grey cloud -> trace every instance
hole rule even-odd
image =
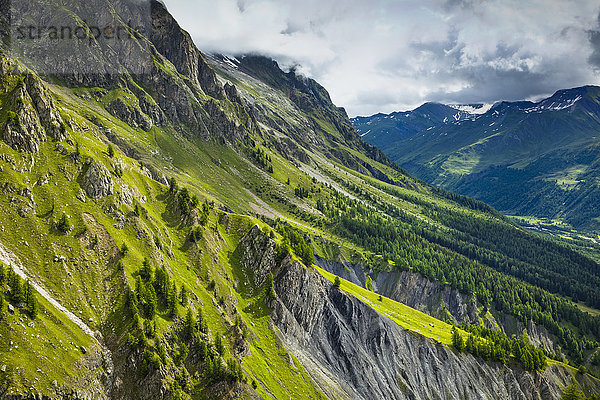
[[[472,0],[376,0],[303,0],[164,0],[185,29],[189,31],[201,50],[231,54],[258,53],[273,57],[283,65],[300,65],[302,71],[317,80],[326,87],[337,104],[346,108],[351,115],[387,112],[415,107],[426,101],[453,101],[470,103],[529,98],[550,93],[558,89],[600,82],[600,8],[595,0],[574,0],[568,8],[560,0],[512,0],[494,1]]]
[[[597,19],[598,25],[597,30],[592,30],[588,31],[589,37],[589,41],[592,48],[592,52],[588,60],[589,63],[596,68],[600,69],[600,12]]]

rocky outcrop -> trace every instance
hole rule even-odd
[[[462,293],[457,289],[450,286],[431,281],[419,274],[409,271],[394,271],[392,272],[382,272],[377,274],[374,280],[378,292],[385,296],[427,313],[443,320],[450,319],[455,323],[477,323],[480,315],[476,296]]]
[[[454,323],[460,324],[465,323],[477,323],[480,316],[476,296],[465,294],[450,286],[431,281],[419,274],[409,271],[392,271],[372,274],[372,289],[378,293],[426,313],[442,320],[450,320]],[[366,288],[366,277],[361,265],[345,264],[317,257],[316,264],[328,271]]]
[[[34,107],[38,115],[39,119],[47,134],[56,141],[62,141],[67,137],[64,123],[49,91],[42,82],[36,75],[29,73],[25,79],[26,88],[31,98]]]
[[[442,320],[448,320],[456,324],[480,324],[480,319],[485,317],[484,324],[489,329],[499,329],[509,336],[514,335],[520,335],[525,329],[532,344],[543,347],[550,354],[561,353],[555,344],[556,340],[543,326],[539,326],[529,320],[526,325],[509,315],[495,312],[493,317],[489,315],[483,316],[479,309],[479,305],[476,296],[464,293],[448,285],[443,285],[438,282],[434,282],[419,274],[411,271],[391,271],[372,274],[372,290],[383,295]],[[316,257],[316,264],[332,273],[366,288],[366,276],[360,265],[346,264]]]
[[[244,276],[239,278],[244,282],[252,282],[251,288],[255,288],[256,291],[261,290],[268,273],[275,270],[276,266],[275,255],[275,243],[266,236],[256,224],[242,239],[238,248],[240,262]]]
[[[16,87],[3,89],[9,91],[9,110],[7,118],[2,129],[3,140],[17,151],[37,152],[41,143],[45,141],[47,136],[57,141],[63,140],[67,137],[65,126],[51,94],[39,77],[30,72],[20,72],[13,63],[2,55],[0,59],[0,76],[7,76],[13,74],[17,79]]]
[[[11,105],[10,109],[15,111],[9,111],[7,120],[4,125],[3,130],[3,140],[10,146],[16,150],[20,151],[37,152],[41,142],[45,141],[45,135],[37,113],[32,105],[32,100],[22,82],[14,91],[11,97],[10,103]]]
[[[241,241],[238,250],[246,279],[253,280],[256,285],[271,270],[275,275],[276,300],[272,302],[272,321],[281,333],[280,338],[303,365],[320,388],[331,399],[461,399],[516,399],[520,400],[559,399],[564,387],[572,383],[572,375],[568,369],[554,365],[547,367],[543,373],[530,373],[456,352],[449,348],[406,330],[355,298],[336,288],[315,270],[309,269],[288,257],[278,265],[275,260],[274,243],[255,226]],[[348,268],[345,272],[360,281],[360,272],[354,268]],[[584,379],[583,384],[594,384]]]
[[[152,128],[153,124],[152,119],[142,112],[139,105],[134,106],[126,103],[121,99],[119,98],[112,102],[107,106],[107,110],[112,114],[134,128],[140,127],[142,129],[147,132]]]
[[[87,168],[80,178],[80,184],[82,188],[91,199],[98,199],[107,196],[113,193],[113,184],[110,172],[101,164],[95,161],[91,161],[88,165]]]
[[[224,88],[218,83],[215,72],[209,66],[201,53],[195,46],[189,34],[180,28],[178,24],[167,10],[163,4],[154,0],[151,2],[152,20],[152,32],[150,39],[158,51],[170,61],[177,69],[180,73],[202,88],[205,93],[218,99],[224,99]]]
[[[551,365],[541,374],[533,374],[494,363],[490,363],[466,354],[458,354],[449,348],[407,331],[358,300],[335,288],[317,272],[306,269],[298,263],[288,263],[277,276],[275,286],[278,298],[272,317],[286,343],[311,374],[313,378],[330,398],[366,399],[380,398],[391,399],[523,399],[559,399],[563,388],[571,382],[572,377],[567,369]]]

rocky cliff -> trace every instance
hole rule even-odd
[[[471,355],[460,353],[417,334],[408,332],[394,322],[352,296],[336,288],[317,272],[288,257],[278,264],[275,259],[275,244],[255,226],[242,240],[239,249],[246,276],[259,285],[270,270],[275,274],[276,299],[271,303],[273,309],[272,320],[281,333],[280,337],[305,367],[322,391],[331,398],[342,399],[461,399],[559,399],[564,387],[569,385],[573,378],[568,368],[555,365],[548,366],[543,373],[533,373],[476,358]],[[416,292],[406,298],[420,305],[426,305],[431,291],[436,292],[432,283],[424,286],[421,299]],[[339,270],[341,264],[331,262],[332,270],[343,276],[354,277],[360,283],[360,266]],[[465,307],[460,293],[454,293],[460,309]],[[381,275],[380,288],[388,285],[389,276]],[[594,385],[584,377],[580,383]],[[320,259],[319,264],[329,264]]]
[[[537,325],[530,320],[525,324],[511,316],[492,310],[484,315],[475,295],[463,293],[455,288],[432,281],[417,273],[410,271],[391,271],[371,274],[371,288],[376,292],[444,321],[450,321],[455,324],[480,324],[480,317],[487,329],[498,329],[508,335],[520,335],[525,329],[531,342],[537,346],[542,346],[549,354],[560,353],[560,349],[556,345],[557,339],[543,327]],[[363,287],[367,286],[367,276],[360,265],[343,263],[317,258],[316,264],[330,272]]]
[[[572,377],[566,368],[551,365],[541,374],[508,368],[496,363],[489,363],[469,355],[459,354],[446,347],[404,330],[360,301],[335,288],[316,272],[305,268],[298,263],[289,263],[277,274],[276,289],[278,300],[274,309],[273,319],[291,350],[306,366],[321,388],[333,398],[364,399],[382,398],[391,399],[425,399],[429,398],[448,399],[559,399],[563,388],[571,382]]]

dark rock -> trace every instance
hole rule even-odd
[[[87,168],[87,170],[82,175],[80,184],[82,188],[91,199],[98,199],[107,196],[113,193],[113,184],[110,172],[101,164],[95,161],[92,161]]]
[[[110,103],[107,108],[109,112],[129,125],[133,127],[139,127],[147,132],[152,128],[153,124],[152,119],[142,112],[138,104],[134,105],[127,104],[122,99],[118,98]]]

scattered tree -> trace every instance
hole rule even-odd
[[[128,246],[127,245],[124,241],[120,249],[120,252],[123,257],[126,256],[129,250]]]
[[[586,397],[584,393],[580,390],[578,386],[574,383],[566,388],[561,397],[561,400],[586,400]]]
[[[276,295],[274,287],[274,280],[273,276],[271,272],[269,272],[266,277],[265,288],[266,296],[268,300],[272,300],[275,299]]]
[[[221,357],[224,355],[225,351],[225,349],[221,336],[217,334],[215,337],[215,348],[217,352]]]
[[[178,184],[175,178],[174,177],[171,177],[170,181],[169,179],[169,192],[172,193],[177,193],[179,186],[178,188]]]
[[[452,339],[452,343],[453,347],[457,349],[459,351],[463,351],[465,347],[465,343],[463,338],[461,334],[459,333],[457,329],[454,329],[453,332]]]
[[[180,299],[181,303],[184,307],[187,305],[188,301],[188,293],[187,289],[185,285],[182,285],[180,293]]]
[[[65,213],[63,213],[56,226],[58,231],[62,232],[63,233],[67,233],[71,228],[70,222],[69,222],[68,218]]]
[[[337,289],[339,289],[341,285],[341,281],[339,277],[337,275],[334,280],[333,286]]]
[[[186,315],[185,328],[184,330],[186,336],[189,340],[194,334],[196,329],[196,321],[194,318],[192,311],[188,307]]]

